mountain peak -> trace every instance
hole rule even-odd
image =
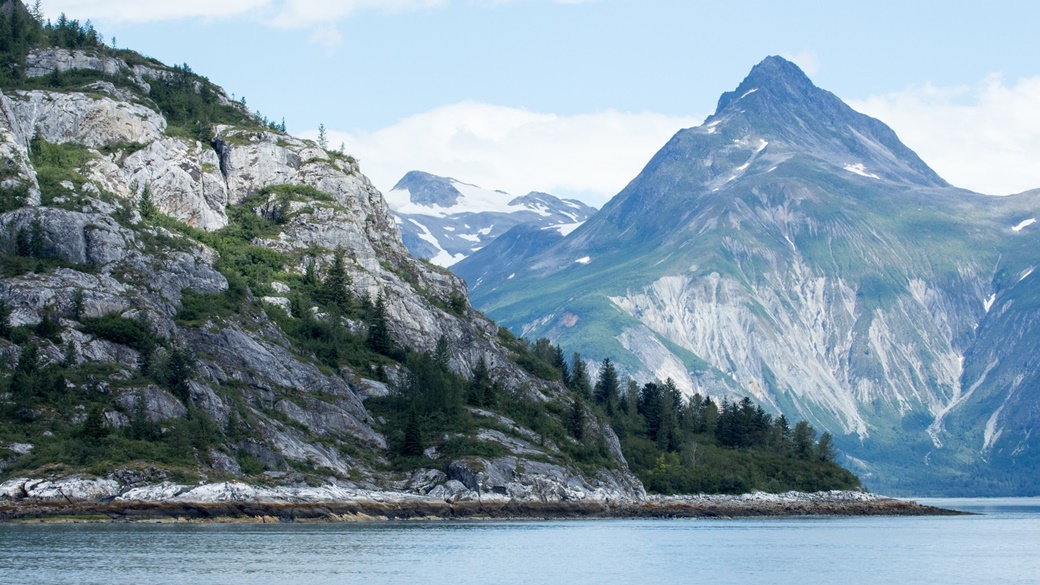
[[[772,150],[785,149],[789,152],[813,156],[836,166],[864,176],[930,187],[949,186],[910,149],[902,143],[893,130],[880,121],[855,111],[834,94],[816,86],[797,65],[779,56],[770,56],[756,65],[734,91],[725,93],[720,97],[716,113],[705,121],[710,133],[719,132],[731,139],[745,139],[749,132],[771,145]]]
[[[410,202],[419,205],[430,206],[451,207],[456,204],[462,195],[454,185],[457,181],[446,177],[442,177],[421,171],[414,170],[409,172],[393,187],[392,191],[408,191]]]
[[[794,101],[804,101],[806,97],[816,94],[824,94],[831,97],[834,101],[840,101],[835,96],[816,87],[806,74],[795,64],[779,56],[769,56],[753,67],[749,74],[734,91],[725,93],[719,99],[716,115],[720,114],[732,104],[758,92],[773,99],[787,102]]]

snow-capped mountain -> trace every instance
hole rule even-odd
[[[514,226],[526,224],[530,227],[554,231],[561,235],[566,235],[581,225],[596,210],[577,200],[561,199],[545,193],[533,192],[523,196],[514,196],[502,191],[488,189],[419,171],[411,171],[405,175],[385,197],[397,218],[404,243],[412,254],[444,267],[451,266],[484,247]]]
[[[470,258],[464,266],[474,304],[498,322],[529,337],[545,336],[591,359],[610,357],[628,372],[644,379],[672,377],[682,389],[721,397],[749,395],[767,407],[831,432],[870,488],[915,493],[1035,493],[1040,456],[1040,272],[1040,191],[998,198],[950,187],[882,122],[856,112],[831,93],[816,87],[796,65],[775,56],[756,66],[735,91],[722,95],[716,112],[700,126],[679,131],[628,186],[571,235],[535,246],[505,239]]]

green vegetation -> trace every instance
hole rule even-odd
[[[103,473],[117,466],[141,461],[180,470],[193,469],[207,457],[209,448],[219,448],[224,441],[223,433],[204,413],[189,405],[187,418],[163,422],[163,428],[146,416],[142,399],[129,411],[118,403],[107,387],[108,382],[117,380],[110,366],[86,363],[77,365],[74,347],[66,346],[66,359],[57,363],[47,363],[42,356],[42,349],[57,340],[45,337],[48,326],[42,322],[34,328],[3,329],[9,339],[22,341],[17,365],[0,380],[0,387],[10,398],[0,403],[0,442],[31,442],[35,447],[31,454],[19,458],[5,472],[46,469],[55,472],[81,470]],[[91,328],[114,340],[119,339],[143,348],[154,344],[154,338],[135,321],[114,317],[93,320]],[[190,365],[183,361],[179,366],[175,357],[153,358],[149,370],[155,378],[166,372],[165,384],[178,393],[178,376],[185,381],[190,375]],[[129,423],[117,428],[110,425],[109,412],[118,417],[121,411]],[[142,380],[135,377],[123,383],[140,388]],[[5,324],[8,311],[2,311]]]
[[[102,39],[89,21],[81,23],[77,20],[67,19],[63,13],[55,23],[48,22],[44,23],[38,15],[25,14],[15,7],[8,18],[0,17],[0,85],[4,90],[11,89],[24,79],[24,65],[26,56],[32,48],[44,46],[54,46],[69,49],[95,49],[103,47]]]
[[[833,461],[836,453],[830,434],[825,433],[817,440],[815,430],[804,420],[791,427],[784,415],[774,418],[746,398],[737,403],[716,404],[711,399],[697,395],[685,400],[671,382],[646,384],[640,389],[631,383],[613,408],[609,399],[600,394],[610,383],[610,376],[601,374],[597,389],[597,403],[613,411],[611,417],[629,464],[650,491],[660,493],[743,493],[755,490],[778,492],[790,490],[811,491],[860,488],[859,479]]]
[[[227,124],[248,129],[266,129],[285,132],[285,121],[277,123],[258,112],[251,115],[245,105],[245,97],[238,102],[231,102],[224,98],[218,88],[204,77],[195,74],[187,64],[167,68],[161,63],[126,50],[117,50],[106,45],[89,20],[82,23],[61,14],[55,22],[44,21],[42,15],[24,13],[15,8],[10,17],[0,17],[0,88],[5,91],[17,89],[40,89],[61,90],[76,89],[95,81],[106,81],[136,94],[140,100],[157,108],[168,120],[167,134],[198,139],[208,144],[213,140],[213,125]],[[100,56],[121,59],[130,66],[141,65],[168,71],[171,75],[152,76],[148,80],[149,89],[147,93],[132,79],[125,75],[114,75],[92,70],[55,71],[43,77],[28,78],[25,71],[26,58],[31,50],[48,47],[93,52]]]

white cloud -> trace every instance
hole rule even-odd
[[[153,22],[184,18],[223,18],[253,14],[261,15],[267,24],[284,28],[303,28],[319,25],[329,26],[361,10],[372,9],[390,13],[396,13],[447,6],[453,0],[175,0],[47,0],[42,4],[45,15],[53,19],[63,12],[74,18],[91,18],[98,20],[121,22]],[[555,3],[572,4],[595,2],[600,0],[551,0]],[[504,0],[482,0],[476,3],[500,3]]]
[[[883,121],[894,129],[903,141],[944,178],[954,185],[989,194],[1006,195],[1040,187],[1040,109],[1040,77],[1024,78],[1009,86],[1000,76],[993,75],[973,87],[943,88],[925,85],[849,103],[856,109]]]
[[[387,12],[401,12],[438,7],[448,4],[448,0],[283,0],[269,3],[277,6],[275,16],[269,20],[270,24],[280,27],[291,28],[299,28],[322,24],[329,27],[329,23],[345,19],[357,11],[365,9],[377,9]]]
[[[329,144],[345,143],[347,151],[359,158],[364,171],[382,191],[388,190],[409,170],[421,170],[520,195],[534,190],[583,199],[599,207],[632,180],[655,153],[680,129],[698,124],[699,119],[648,113],[628,113],[608,111],[570,116],[561,116],[508,107],[469,102],[462,102],[406,118],[393,125],[371,133],[329,132]],[[318,134],[314,131],[304,135],[313,139]]]
[[[251,13],[270,6],[272,0],[179,0],[175,1],[107,0],[48,0],[42,3],[42,8],[46,17],[54,20],[63,12],[74,18],[84,19],[90,18],[96,21],[129,22],[151,22],[185,18],[224,18]]]
[[[341,44],[343,39],[342,35],[334,25],[329,24],[315,28],[308,40],[313,43],[331,49]]]
[[[813,76],[818,72],[820,64],[820,60],[818,56],[814,51],[804,50],[796,54],[784,53],[781,56],[797,65],[809,76]]]

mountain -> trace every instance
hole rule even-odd
[[[451,266],[487,245],[514,226],[525,224],[564,235],[580,225],[596,210],[579,201],[560,199],[545,193],[532,192],[518,198],[501,191],[492,191],[458,181],[412,170],[404,176],[385,197],[397,217],[404,243],[412,254],[443,267]]]
[[[610,356],[639,380],[671,378],[686,392],[732,398],[750,396],[769,409],[829,431],[868,487],[902,493],[991,494],[1036,493],[1035,473],[1040,466],[1040,372],[1040,292],[1033,269],[1040,264],[1040,194],[1035,191],[998,199],[949,186],[880,121],[854,111],[834,95],[814,85],[796,65],[771,56],[753,68],[736,89],[721,96],[717,110],[701,126],[679,131],[624,190],[574,232],[540,249],[523,248],[513,261],[502,245],[481,250],[467,260],[472,302],[495,320],[526,336],[544,336],[595,361]]]
[[[326,493],[376,493],[374,501],[507,502],[623,502],[643,498],[643,487],[629,470],[611,428],[573,398],[522,341],[513,339],[469,306],[464,281],[407,253],[393,212],[350,156],[289,135],[186,66],[171,67],[131,51],[110,49],[88,24],[62,18],[54,25],[34,21],[20,1],[6,0],[0,20],[0,218],[0,498],[6,506],[47,484],[40,498],[139,496],[166,501],[199,484],[218,501],[240,501],[244,482],[292,500],[299,486],[322,486]],[[534,195],[516,204],[536,206]]]

